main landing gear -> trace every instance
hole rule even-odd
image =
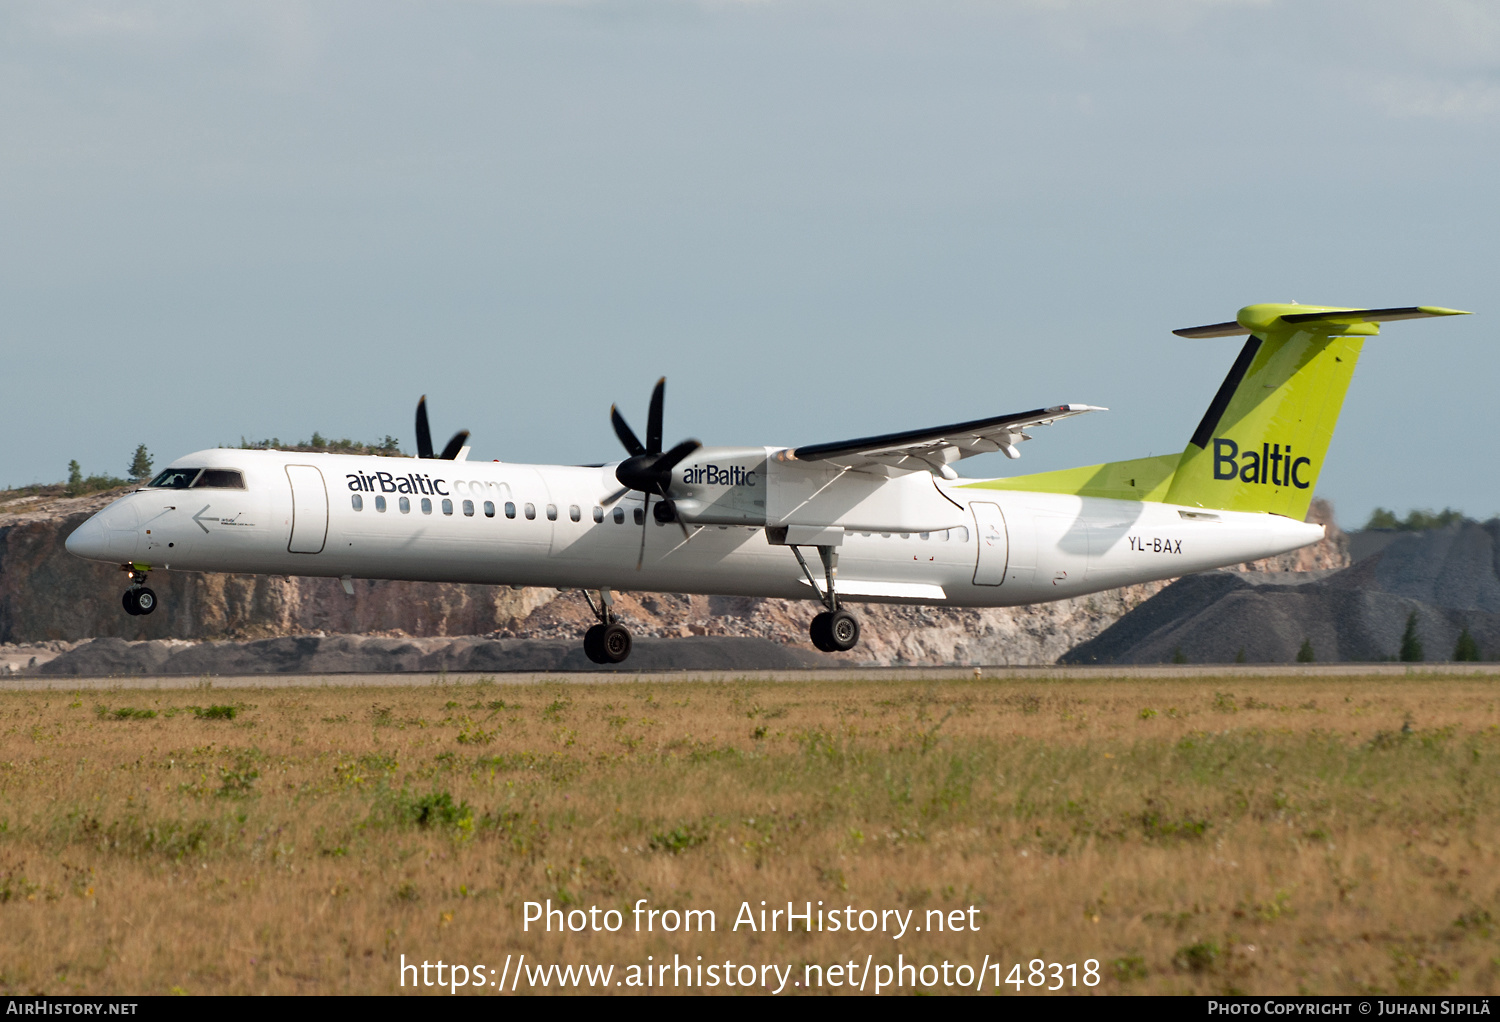
[[[628,630],[616,621],[613,611],[613,596],[609,589],[603,587],[599,591],[600,601],[597,607],[587,590],[582,591],[586,600],[599,622],[588,629],[584,638],[584,651],[591,661],[600,664],[621,663],[628,658],[632,649],[632,639]]]
[[[817,548],[824,568],[826,585],[821,595],[827,610],[814,616],[808,632],[815,647],[824,652],[844,652],[852,649],[859,643],[860,627],[856,617],[838,606],[836,591],[837,547],[820,544]],[[818,592],[818,587],[798,546],[793,545],[792,549],[814,591]]]
[[[156,608],[157,598],[153,590],[143,585],[147,578],[147,572],[128,564],[123,570],[129,571],[132,585],[123,593],[122,602],[125,612],[132,616],[142,616],[151,614]]]

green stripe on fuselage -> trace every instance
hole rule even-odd
[[[979,481],[962,485],[957,488],[1053,493],[1112,499],[1140,501],[1163,501],[1182,455],[1174,453],[1165,455],[1059,470],[1015,477]]]

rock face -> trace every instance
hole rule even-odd
[[[129,581],[118,568],[87,562],[68,554],[63,546],[69,533],[116,495],[108,494],[57,502],[0,518],[0,642],[25,643],[93,637],[117,637],[134,641],[157,639],[253,638],[313,632],[455,635],[481,634],[512,627],[557,594],[551,591],[470,585],[357,581],[355,598],[347,596],[336,579],[251,575],[216,575],[185,572],[154,572],[149,582],[162,601],[156,614],[135,618],[124,613],[119,600]]]
[[[336,579],[156,572],[150,580],[162,603],[150,617],[129,617],[119,604],[127,579],[116,569],[86,562],[65,553],[65,536],[115,495],[44,502],[0,517],[0,643],[42,643],[104,637],[140,642],[148,640],[254,639],[322,633],[399,637],[484,636],[499,640],[564,640],[572,649],[592,619],[581,595],[548,590],[431,583],[356,581],[356,596],[347,596]],[[1047,664],[1094,636],[1165,587],[1163,581],[1048,604],[983,610],[875,605],[857,607],[864,631],[859,648],[828,658],[829,662],[887,664]],[[705,636],[757,639],[813,652],[805,629],[817,607],[811,602],[672,595],[618,593],[617,610],[638,639]],[[1299,571],[1347,566],[1347,540],[1332,522],[1332,510],[1320,500],[1308,519],[1328,525],[1326,540],[1302,551],[1242,566],[1246,572]]]
[[[689,637],[670,641],[647,639],[637,642],[628,664],[600,666],[589,661],[576,640],[492,639],[465,637],[449,639],[397,639],[342,635],[336,636],[291,636],[242,642],[181,643],[162,639],[131,643],[119,638],[102,638],[83,643],[27,673],[47,676],[240,675],[287,673],[343,674],[350,673],[567,671],[572,672],[751,669],[785,670],[824,666],[824,654],[779,645],[760,638]]]
[[[1372,661],[1392,659],[1398,652],[1409,615],[1416,613],[1418,634],[1427,660],[1447,660],[1453,655],[1461,630],[1467,628],[1483,652],[1492,657],[1500,650],[1500,522],[1463,522],[1427,532],[1405,534],[1351,568],[1335,572],[1206,573],[1181,579],[1062,658],[1071,663],[1161,663],[1179,656],[1189,662],[1292,662],[1306,639],[1319,661]]]

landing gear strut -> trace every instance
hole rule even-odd
[[[843,652],[853,649],[859,642],[860,626],[854,615],[838,606],[836,590],[837,558],[837,546],[819,545],[817,549],[823,565],[826,583],[822,597],[827,610],[815,616],[810,625],[809,634],[814,646],[823,652]],[[818,587],[799,548],[795,545],[791,548],[815,592]]]
[[[123,593],[122,602],[125,612],[132,616],[142,616],[151,614],[156,608],[157,598],[153,590],[144,585],[147,578],[147,572],[128,564],[123,570],[129,571],[132,585]]]
[[[591,661],[600,664],[621,663],[628,658],[632,649],[632,639],[628,630],[616,621],[613,611],[613,596],[608,588],[600,588],[600,601],[597,607],[587,590],[582,591],[586,600],[599,622],[587,630],[584,639],[584,651]]]

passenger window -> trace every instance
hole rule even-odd
[[[570,505],[569,510],[569,517],[572,522],[581,522],[581,510],[579,506],[575,505]]]
[[[612,515],[613,519],[616,524],[623,524],[625,520],[625,513],[623,508],[615,507],[613,510]]]
[[[246,489],[242,473],[235,470],[205,469],[193,484],[194,488],[225,488]]]
[[[602,506],[595,506],[593,509],[593,519],[595,523],[602,523],[604,520],[604,510]]]
[[[899,537],[904,540],[910,538],[910,533],[902,532]]]
[[[375,497],[375,511],[383,513],[387,510],[387,503],[386,499],[382,494]]]
[[[432,514],[433,508],[430,498],[424,497],[421,501],[421,511],[425,514]]]
[[[891,538],[892,534],[888,532],[881,533],[881,538]]]
[[[932,535],[928,532],[923,532],[918,535],[920,535],[920,539],[925,541],[930,539]]]
[[[354,511],[363,511],[363,500],[361,495],[357,493],[351,495],[351,502]]]
[[[505,516],[509,519],[514,519],[516,516],[516,505],[512,502],[507,501],[504,505]]]
[[[452,499],[444,498],[441,503],[442,512],[444,515],[451,516],[454,509]]]
[[[953,529],[952,532],[955,540],[964,543],[968,542],[969,536],[969,531],[966,526],[961,526]]]
[[[484,513],[487,518],[494,518],[496,513],[495,505],[494,502],[486,500],[483,505]]]
[[[186,489],[190,486],[201,470],[197,468],[185,468],[183,469],[169,469],[161,473],[148,485],[154,488]]]
[[[411,507],[409,497],[403,496],[398,499],[398,507],[400,512],[404,514],[410,513]]]
[[[549,503],[546,507],[546,518],[550,521],[556,521],[558,517],[558,510],[556,505]]]
[[[641,507],[636,507],[633,516],[635,525],[644,525],[644,509]]]
[[[472,500],[466,499],[462,503],[463,512],[466,517],[473,517],[475,514],[475,506]]]
[[[526,503],[524,506],[524,515],[527,520],[534,520],[536,516],[536,509],[534,504],[530,503]]]

